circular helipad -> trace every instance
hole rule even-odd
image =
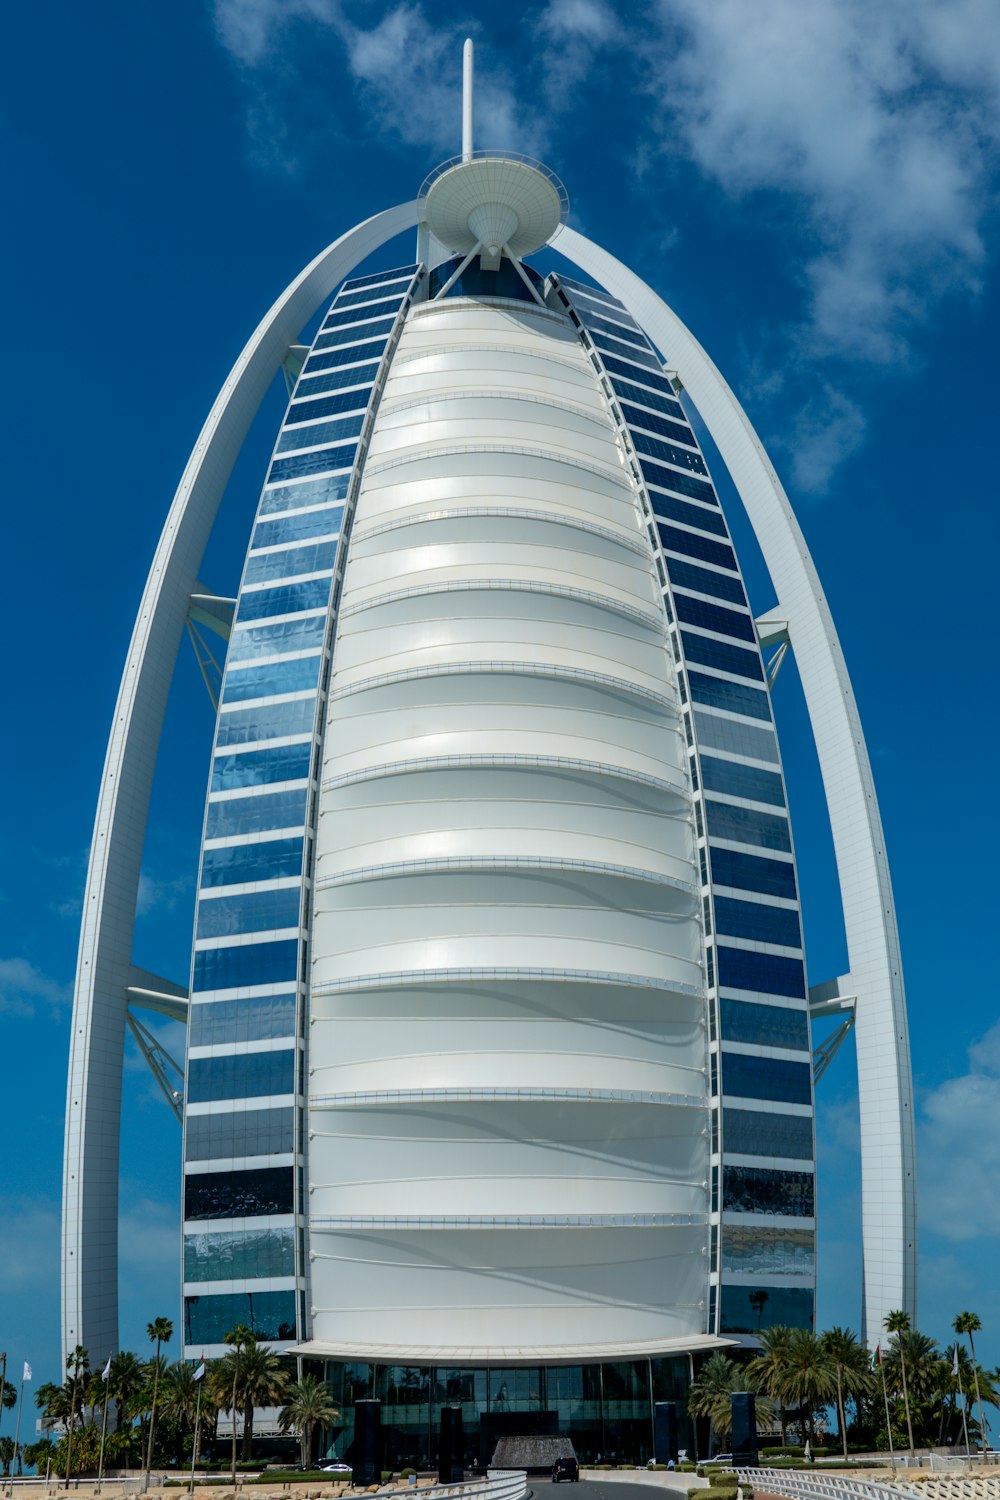
[[[568,213],[568,199],[560,180],[538,163],[525,158],[483,152],[470,159],[444,164],[426,183],[425,218],[433,236],[455,254],[468,254],[479,242],[488,250],[498,251],[505,245],[519,258],[544,246]]]

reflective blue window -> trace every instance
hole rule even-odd
[[[334,505],[315,510],[295,512],[261,520],[255,528],[250,547],[254,550],[309,538],[339,534],[343,522],[344,506]]]
[[[252,554],[248,557],[244,579],[244,585],[277,578],[292,578],[300,574],[315,573],[333,567],[337,544],[334,540],[300,547],[289,548],[271,553]]]
[[[812,1161],[813,1155],[813,1126],[810,1116],[785,1115],[770,1111],[750,1111],[727,1106],[723,1110],[723,1147],[726,1154]]]
[[[763,670],[758,653],[709,638],[696,635],[689,631],[681,631],[686,661],[694,662],[762,682]]]
[[[282,453],[323,444],[335,443],[359,435],[364,424],[365,410],[359,410],[353,415],[329,421],[284,428],[275,452]]]
[[[674,419],[674,431],[670,434],[678,441],[695,445],[694,435],[687,421],[681,404],[673,397],[659,394],[622,379],[615,379],[613,383],[615,391],[620,399],[636,402],[642,406],[649,407]],[[639,413],[635,419],[639,421]]]
[[[412,279],[412,273],[386,279],[361,290],[340,291],[334,305],[338,311],[346,307],[365,303],[384,291],[385,295],[397,295],[401,297],[405,294]]]
[[[729,1165],[724,1168],[724,1210],[731,1211],[800,1217],[814,1217],[814,1178],[811,1172]]]
[[[504,258],[496,270],[484,270],[476,259],[467,265],[445,295],[449,297],[498,298],[533,303],[534,298],[510,261]],[[428,295],[433,299],[462,264],[460,257],[439,264],[431,270],[428,285]],[[529,264],[524,263],[522,267],[528,279],[539,289],[542,285],[542,278]]]
[[[335,346],[309,355],[303,370],[303,378],[347,364],[353,364],[374,359],[381,359],[387,344],[387,338],[383,337],[359,343],[352,343],[342,337],[333,341]]]
[[[795,909],[772,906],[764,903],[750,902],[717,895],[714,902],[716,931],[722,934],[794,948],[800,947],[800,934],[798,913]]]
[[[706,799],[705,805],[710,837],[757,845],[765,848],[791,852],[790,830],[787,817],[778,816],[747,808]]]
[[[352,291],[364,287],[376,286],[384,282],[413,276],[419,268],[415,263],[406,266],[373,272],[363,277],[351,278],[345,282],[342,291]]]
[[[342,469],[353,464],[357,450],[357,443],[352,443],[322,450],[298,454],[293,457],[274,459],[269,472],[269,484],[296,477]]]
[[[679,522],[722,537],[729,537],[723,516],[718,509],[710,510],[701,506],[693,505],[679,498],[650,490],[650,500],[654,513],[658,517]]]
[[[327,607],[330,591],[330,578],[319,578],[284,584],[277,588],[242,593],[236,620],[242,622]]]
[[[697,500],[706,505],[717,505],[718,501],[710,481],[697,478],[693,475],[666,468],[661,464],[653,462],[650,457],[640,457],[640,468],[647,485],[667,489]],[[648,452],[648,445],[659,440],[649,439],[635,445],[641,455]]]
[[[227,671],[223,696],[225,702],[230,703],[294,692],[317,687],[321,658],[319,654],[308,657],[297,658]]]
[[[815,1269],[815,1232],[808,1230],[774,1229],[728,1225],[723,1227],[722,1244],[722,1272],[754,1275],[758,1277],[798,1275],[811,1276]]]
[[[349,488],[351,473],[348,469],[337,474],[326,475],[319,479],[285,485],[276,489],[265,489],[259,511],[261,515],[300,509],[314,505],[334,502],[345,499]]]
[[[295,1232],[293,1228],[186,1235],[184,1241],[184,1281],[238,1281],[292,1276],[295,1272]]]
[[[304,843],[303,837],[288,837],[228,848],[204,849],[202,861],[201,885],[208,888],[251,883],[301,875]]]
[[[777,744],[773,731],[748,724],[743,721],[722,718],[695,710],[694,715],[699,746],[703,748],[708,747],[776,764],[778,760]]]
[[[315,396],[311,389],[298,389],[285,417],[285,429],[294,424],[317,421],[324,418],[367,408],[371,392],[369,386],[360,385],[356,388],[324,396]]]
[[[387,337],[391,332],[396,320],[395,315],[320,333],[315,341],[308,365],[310,371],[319,367],[315,352],[369,340],[379,337]]]
[[[676,613],[680,621],[747,641],[756,642],[756,635],[753,623],[748,614],[742,614],[708,602],[679,595],[675,601]]]
[[[683,588],[718,597],[745,606],[747,602],[743,587],[740,581],[677,559],[669,559],[668,570],[672,586],[676,589]]]
[[[342,312],[335,310],[328,314],[324,324],[324,329],[341,327],[347,324],[356,324],[359,319],[370,320],[397,312],[401,304],[401,295],[373,302],[362,308],[350,308]],[[317,345],[321,344],[319,339]]]
[[[751,1287],[725,1285],[721,1288],[720,1333],[755,1333],[760,1329],[776,1326],[795,1328],[812,1329],[814,1298],[811,1289],[773,1287],[760,1289],[767,1298],[760,1307],[757,1299],[752,1304],[750,1298],[756,1294]]]
[[[217,792],[305,778],[309,775],[312,752],[312,741],[287,746],[269,747],[239,754],[217,755],[213,763],[211,790]]]
[[[807,1019],[805,1010],[792,1010],[756,1002],[749,1002],[723,997],[720,1001],[720,1019],[722,1040],[808,1051],[809,1046]],[[728,1062],[724,1062],[723,1080],[727,1092],[736,1092],[729,1083]],[[809,1098],[790,1102],[810,1103]]]
[[[358,348],[337,351],[339,367],[322,373],[314,374],[302,374],[296,386],[294,396],[296,400],[353,386],[370,386],[376,378],[379,367],[378,363],[350,364],[342,363],[349,357],[357,358]],[[381,352],[381,345],[374,345],[373,348]]]
[[[259,705],[250,708],[219,713],[216,744],[220,748],[294,735],[312,731],[316,712],[316,698],[312,696],[277,704],[272,703]]]
[[[696,453],[651,436],[645,432],[632,429],[632,440],[637,452],[699,474],[703,474],[707,472],[703,459]],[[670,484],[669,480],[650,480],[649,482]]]
[[[299,946],[296,938],[199,951],[195,953],[193,990],[198,991],[223,990],[241,987],[293,981],[297,979]]]
[[[738,572],[734,553],[729,546],[711,539],[664,524],[658,524],[657,528],[663,547],[668,551],[678,552],[688,556],[697,558],[734,572]],[[668,568],[672,565],[668,561]]]
[[[592,333],[599,330],[615,338],[636,346],[644,352],[648,350],[648,343],[644,335],[634,327],[628,327],[604,317],[588,308],[578,308],[588,329]]]
[[[273,1039],[294,1036],[296,1029],[296,996],[294,991],[279,994],[211,1002],[196,1002],[191,1006],[189,1024],[191,1028],[190,1043],[191,1047]],[[188,1119],[188,1129],[193,1117]]]
[[[722,1052],[722,1089],[727,1096],[808,1105],[811,1101],[811,1070],[809,1064],[787,1060]]]
[[[624,305],[616,298],[603,288],[578,281],[560,272],[558,278],[560,283],[563,287],[572,289],[573,293],[579,293],[586,297],[601,303],[605,303],[624,311]]]
[[[301,891],[297,886],[201,900],[198,909],[197,937],[202,938],[227,936],[299,927]]]
[[[249,1291],[222,1295],[188,1296],[184,1298],[185,1342],[196,1346],[222,1343],[227,1333],[239,1324],[247,1326],[259,1342],[274,1340],[293,1340],[296,1336],[295,1291]]]
[[[668,396],[673,396],[673,388],[668,378],[660,373],[659,365],[654,369],[636,368],[632,363],[611,354],[602,355],[602,362],[609,375],[620,376],[633,381],[638,381]]]
[[[188,1114],[185,1123],[185,1160],[190,1161],[206,1161],[218,1159],[287,1154],[294,1152],[294,1107],[275,1109],[247,1109],[208,1114]]]
[[[188,1059],[187,1102],[194,1103],[295,1093],[295,1048],[280,1050]]]
[[[188,1174],[185,1179],[185,1218],[189,1220],[255,1217],[293,1213],[293,1168],[288,1166],[235,1171]]]
[[[794,868],[792,863],[737,852],[713,846],[711,850],[712,880],[717,885],[794,899],[796,895]]]
[[[729,947],[720,944],[717,948],[718,982],[720,989],[734,989],[763,994],[767,993],[799,998],[805,998],[804,970],[801,959],[785,957]]]
[[[228,665],[265,656],[322,647],[326,629],[326,615],[317,614],[234,630],[229,643]]]
[[[635,378],[636,372],[628,367],[633,363],[651,371],[659,372],[660,366],[654,355],[632,347],[599,332],[592,333],[593,343],[603,356],[611,356],[617,365],[622,364],[625,373]],[[605,358],[605,365],[610,369],[610,365]]]
[[[209,839],[281,828],[297,827],[304,824],[309,793],[307,788],[209,802],[204,836]]]
[[[701,761],[702,785],[709,790],[714,790],[756,801],[784,807],[785,803],[782,779],[779,774],[702,754]]]
[[[695,671],[690,671],[688,675],[692,698],[695,702],[724,709],[758,719],[770,721],[771,715],[768,693],[742,684],[733,683]]]
[[[655,433],[662,437],[674,439],[679,442],[694,443],[694,438],[690,430],[654,413],[642,410],[628,403],[622,403],[622,411],[630,428]],[[698,452],[690,452],[686,449],[676,449],[671,447],[670,451],[679,454],[678,458],[669,460],[673,462],[680,462],[686,459],[686,466],[698,474],[707,474],[707,467]]]

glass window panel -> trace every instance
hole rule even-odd
[[[784,1327],[813,1329],[814,1294],[810,1288],[758,1288],[724,1285],[721,1289],[720,1332],[754,1334],[762,1329],[780,1325]],[[758,1291],[766,1300],[758,1299]]]
[[[318,653],[308,657],[298,657],[237,670],[227,670],[222,701],[229,703],[269,697],[315,688],[318,684],[321,657]]]
[[[634,345],[644,352],[648,350],[648,342],[643,334],[636,328],[627,326],[604,317],[588,308],[582,307],[578,309],[587,328],[592,333],[599,330],[615,339],[619,339],[630,345]]]
[[[297,575],[332,570],[337,546],[336,539],[306,546],[283,549],[277,552],[252,554],[248,557],[244,579],[244,585],[256,583],[275,578],[291,578]]]
[[[187,1078],[187,1102],[195,1103],[295,1093],[295,1048],[281,1050],[189,1059]]]
[[[261,704],[251,708],[219,713],[216,744],[219,748],[298,734],[312,730],[315,718],[316,706],[315,694],[304,698],[278,704]]]
[[[282,486],[276,489],[264,489],[259,515],[298,510],[312,506],[344,500],[349,488],[351,473],[349,469],[336,474],[326,475],[319,479],[302,481]]]
[[[386,295],[393,294],[403,297],[407,290],[413,274],[388,278],[369,287],[350,291],[342,290],[335,299],[334,307],[339,310],[349,306],[361,304],[373,299],[378,293],[384,291]]]
[[[188,1114],[185,1126],[185,1159],[189,1161],[206,1161],[292,1153],[294,1149],[294,1107],[276,1109],[245,1109],[208,1114]]]
[[[201,883],[204,888],[258,882],[301,875],[304,840],[301,836],[271,840],[229,848],[204,849],[202,859]]]
[[[189,1174],[185,1176],[185,1220],[255,1217],[290,1214],[294,1212],[293,1193],[294,1167],[256,1168],[248,1171],[232,1171]]]
[[[684,588],[711,595],[746,606],[747,600],[741,581],[677,559],[669,559],[667,565],[670,578],[673,588]]]
[[[678,441],[695,445],[696,441],[693,432],[688,424],[681,404],[675,399],[643,388],[626,380],[618,378],[612,381],[616,393],[621,399],[635,402],[642,406],[649,407],[674,419],[672,434]]]
[[[602,356],[602,362],[606,371],[612,376],[617,375],[633,381],[638,381],[669,396],[673,396],[673,388],[667,377],[661,374],[658,364],[655,368],[637,368],[633,363],[609,353]]]
[[[739,1274],[774,1275],[813,1275],[815,1267],[815,1234],[809,1230],[773,1229],[724,1226],[722,1240],[722,1270]]]
[[[700,506],[692,505],[675,497],[651,491],[650,498],[656,517],[675,521],[724,537],[728,536],[725,520],[719,510],[711,511]]]
[[[785,806],[783,783],[780,774],[703,754],[700,759],[702,783],[707,790],[714,790],[777,806]]]
[[[203,1046],[289,1037],[296,1035],[296,995],[294,990],[280,994],[210,1002],[195,1002],[190,1009],[190,1046]],[[202,1117],[189,1117],[188,1123],[189,1130],[193,1119]]]
[[[383,281],[397,280],[405,276],[412,278],[419,268],[415,263],[405,266],[371,273],[363,277],[353,278],[345,281],[342,291],[352,291],[359,288],[377,285]]]
[[[230,640],[227,664],[252,660],[259,657],[323,647],[326,628],[326,615],[317,614],[270,624],[235,629]]]
[[[707,472],[704,462],[700,455],[649,435],[645,432],[632,429],[632,442],[638,453],[668,464],[674,464],[695,473],[702,474]],[[650,484],[662,483],[671,488],[678,488],[668,479],[647,478]],[[711,492],[711,484],[705,480],[695,493],[700,497],[704,489]]]
[[[348,308],[342,312],[334,310],[328,314],[324,324],[324,329],[341,327],[348,324],[356,324],[360,318],[369,321],[398,311],[402,299],[401,295],[371,302],[362,309]],[[321,344],[317,339],[317,347]]]
[[[734,1053],[723,1051],[722,1056],[722,1089],[726,1096],[800,1104],[811,1104],[811,1069],[809,1064],[786,1060]]]
[[[240,598],[237,614],[237,623],[258,619],[327,607],[331,587],[329,578],[317,578],[283,585],[275,588],[243,593]]]
[[[717,951],[719,988],[738,989],[758,993],[768,993],[798,998],[805,998],[804,972],[801,959],[761,953],[719,945]]]
[[[299,927],[300,905],[300,887],[284,887],[226,897],[217,897],[201,900],[198,910],[197,937],[203,938],[227,936]]]
[[[793,899],[797,896],[794,866],[791,862],[781,861],[716,847],[711,847],[712,878],[715,885],[758,892]]]
[[[309,775],[312,752],[312,741],[277,747],[269,747],[241,754],[217,755],[213,763],[211,790],[216,791],[236,789],[305,778]]]
[[[296,1334],[295,1291],[248,1291],[223,1295],[187,1296],[184,1300],[185,1340],[189,1345],[221,1344],[229,1332],[239,1324],[248,1327],[259,1342],[295,1340]]]
[[[370,395],[370,387],[359,386],[359,388],[309,399],[314,393],[309,389],[296,391],[296,396],[286,413],[285,428],[295,424],[317,421],[323,418],[367,408]]]
[[[707,797],[705,801],[709,837],[745,843],[791,853],[790,829],[787,817],[770,814],[754,809],[717,802]]]
[[[629,361],[648,369],[658,371],[660,367],[659,362],[653,354],[632,346],[625,341],[621,341],[595,330],[591,335],[594,345],[602,355],[607,354],[620,361]]]
[[[666,438],[678,440],[683,443],[694,443],[694,438],[690,430],[654,413],[641,410],[633,405],[623,402],[622,411],[638,443],[639,436],[638,429],[643,429],[643,434],[654,433]],[[670,444],[659,444],[664,450],[656,455],[669,461],[679,463],[696,473],[707,475],[707,468],[700,454],[683,448],[677,448]],[[641,442],[646,443],[644,434]],[[642,451],[647,451],[644,445]]]
[[[813,1124],[810,1116],[785,1115],[770,1111],[750,1111],[726,1106],[723,1110],[723,1148],[727,1154],[811,1161],[813,1156]]]
[[[558,278],[561,285],[587,297],[600,303],[605,303],[624,311],[624,305],[616,298],[603,288],[580,282],[560,272]]]
[[[718,506],[718,501],[710,481],[701,479],[694,475],[667,468],[644,455],[647,447],[658,440],[644,438],[641,450],[637,441],[636,446],[640,453],[639,463],[642,474],[648,486],[666,489],[689,497],[707,505]]]
[[[763,682],[763,669],[758,653],[682,630],[681,634],[686,660]]]
[[[208,803],[205,837],[209,839],[281,828],[294,828],[304,824],[309,793],[307,787],[274,793],[263,793],[243,798],[236,798]]]
[[[295,1275],[295,1231],[291,1227],[259,1230],[184,1235],[184,1280],[195,1281],[249,1280]]]
[[[798,912],[791,908],[777,907],[762,903],[748,902],[722,896],[715,896],[715,926],[719,933],[796,948],[800,946],[800,932]]]
[[[749,614],[740,613],[726,608],[684,595],[678,595],[675,601],[676,610],[679,621],[756,644],[756,632]]]
[[[692,670],[688,674],[692,698],[695,702],[724,709],[758,719],[771,720],[770,701],[767,693],[742,684],[730,682]]]
[[[699,747],[709,747],[777,764],[778,760],[777,743],[772,730],[760,728],[741,721],[700,713],[696,710],[694,714]]]
[[[328,378],[331,384],[324,386],[317,383],[312,389],[336,389],[356,383],[371,383],[376,377],[380,360],[387,345],[387,339],[381,338],[359,343],[349,343],[310,354],[299,377],[296,394],[308,394],[301,383]]]
[[[337,367],[317,374],[304,374],[300,376],[294,392],[294,399],[299,400],[326,392],[341,390],[353,386],[370,387],[376,378],[379,367],[379,363],[345,363],[349,359],[357,359],[359,349],[370,347],[366,345],[334,352]],[[380,350],[380,345],[374,345],[373,349]]]
[[[396,320],[395,315],[367,322],[357,323],[352,326],[322,332],[318,335],[307,363],[307,369],[312,370],[321,367],[317,358],[317,352],[373,339],[378,336],[387,337],[391,332]]]
[[[724,1168],[724,1210],[731,1211],[800,1217],[812,1217],[814,1213],[814,1177],[812,1172],[728,1165]]]
[[[738,572],[735,556],[730,546],[703,536],[661,523],[656,523],[662,546],[668,551],[678,552],[727,569],[733,572]]]
[[[280,453],[337,442],[358,436],[364,424],[365,411],[358,411],[353,415],[330,421],[284,428],[275,452]]]
[[[804,1010],[793,1010],[755,1002],[741,1001],[723,997],[720,1001],[720,1017],[722,1040],[807,1050],[809,1046],[807,1018]],[[809,1099],[789,1101],[809,1103]],[[724,1083],[728,1076],[724,1074]]]
[[[251,551],[293,541],[325,535],[338,535],[342,525],[344,510],[343,505],[324,507],[320,509],[281,515],[274,519],[265,519],[259,522],[255,528],[251,543]]]
[[[297,938],[278,941],[202,950],[195,953],[193,990],[198,991],[223,990],[267,984],[295,981],[298,973],[299,947]]]
[[[297,454],[291,457],[275,459],[271,465],[268,478],[269,485],[300,476],[315,475],[352,466],[358,449],[356,443],[346,443],[339,446]]]

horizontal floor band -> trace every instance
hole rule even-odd
[[[501,967],[497,966],[391,971],[352,976],[337,980],[312,983],[312,995],[334,994],[354,991],[405,987],[455,981],[488,982],[499,980],[540,980],[558,983],[575,983],[628,986],[670,993],[705,1000],[704,986],[652,976],[610,971],[537,967]]]
[[[708,1096],[645,1090],[526,1086],[522,1087],[483,1087],[370,1090],[311,1096],[307,1104],[314,1110],[332,1110],[366,1108],[373,1104],[530,1101],[624,1103],[708,1110]]]
[[[530,871],[559,871],[613,876],[633,881],[669,888],[693,897],[698,893],[695,883],[645,869],[608,862],[554,857],[503,855],[481,856],[454,855],[399,861],[355,868],[317,879],[316,888],[323,889],[393,878],[409,874],[455,872],[502,872],[522,869]]]
[[[460,445],[443,439],[411,446],[402,452],[366,465],[365,479],[432,457],[455,456],[465,457],[472,453],[485,453],[493,455],[503,453],[545,460],[551,464],[587,471],[609,481],[617,488],[633,494],[628,474],[624,469],[590,462],[558,447],[545,448],[529,445],[483,441],[470,441]]]
[[[447,507],[394,519],[354,530],[352,540],[356,545],[378,535],[442,520],[490,517],[520,519],[551,524],[600,537],[648,558],[650,554],[647,539],[639,533],[631,535],[568,513],[520,507],[491,505],[472,507]]]
[[[625,696],[639,699],[664,709],[676,708],[678,700],[675,694],[657,692],[617,676],[584,669],[546,663],[486,659],[479,661],[444,663],[402,669],[365,678],[333,690],[330,695],[331,702],[403,682],[454,676],[511,675],[575,682],[607,689]]]
[[[328,778],[322,782],[322,790],[326,791],[388,777],[441,770],[488,769],[517,769],[562,770],[577,774],[591,774],[631,782],[674,795],[689,803],[692,795],[688,786],[671,782],[663,778],[608,763],[580,758],[509,753],[505,754],[466,754],[408,759],[367,767]]]
[[[472,1215],[312,1216],[309,1220],[310,1230],[344,1230],[348,1231],[396,1229],[417,1230],[511,1230],[542,1227],[596,1228],[634,1228],[691,1227],[707,1226],[708,1213],[660,1214],[653,1213],[574,1215],[547,1214],[543,1215]]]
[[[459,580],[414,586],[393,590],[341,607],[340,614],[342,620],[403,599],[425,597],[446,593],[466,593],[490,591],[540,594],[584,603],[636,621],[665,638],[667,634],[666,613],[646,611],[610,596],[593,591],[534,580],[483,578]]]

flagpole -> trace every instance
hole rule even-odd
[[[10,1487],[8,1493],[12,1496],[19,1446],[19,1434],[23,1396],[24,1377],[22,1373],[22,1379],[20,1385],[14,1444],[14,1450],[11,1462],[11,1474]]]
[[[891,1422],[885,1377],[884,1363],[882,1362],[879,1348],[879,1365],[882,1381],[887,1423],[887,1428],[891,1466],[894,1472],[895,1465],[893,1439],[891,1427]]]
[[[200,1408],[202,1384],[199,1379],[196,1406],[196,1420],[192,1453],[192,1461],[190,1485],[190,1492],[193,1496],[195,1470],[198,1452],[198,1446],[200,1419]]]
[[[112,1355],[110,1351],[108,1361],[102,1374],[105,1385],[105,1390],[99,1462],[99,1469],[97,1485],[97,1492],[100,1493],[103,1478],[107,1415],[110,1386],[110,1372]]]

